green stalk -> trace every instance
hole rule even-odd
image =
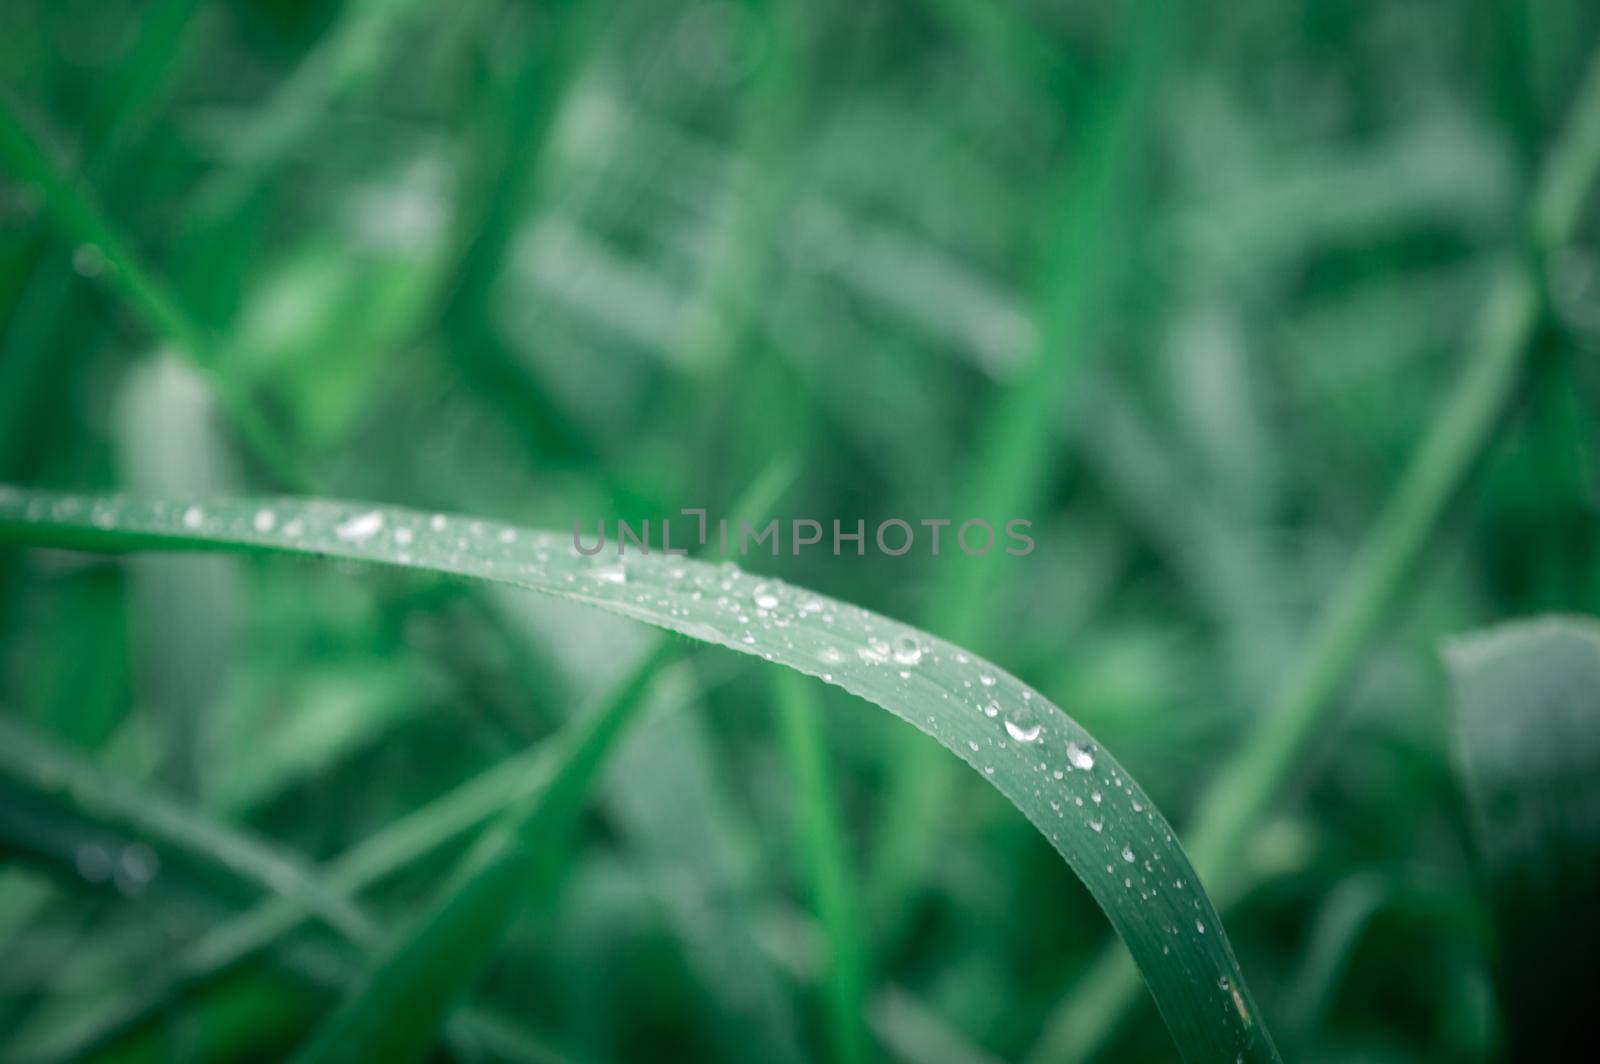
[[[675,643],[663,639],[599,709],[578,724],[575,734],[563,733],[558,763],[549,785],[507,813],[463,860],[438,901],[370,972],[365,980],[322,1025],[297,1057],[300,1062],[415,1060],[427,1054],[447,1013],[489,962],[513,919],[553,888],[565,851],[563,843],[574,827],[590,785],[604,759],[643,701],[641,696],[657,669],[679,651]]]
[[[825,982],[835,1060],[853,1064],[866,1060],[870,1053],[865,1022],[868,962],[855,888],[824,743],[820,715],[823,708],[808,680],[786,669],[774,675],[774,695],[792,787],[793,800],[801,851],[815,911],[828,945],[829,962]]]
[[[1260,724],[1213,779],[1198,806],[1186,847],[1195,866],[1224,909],[1241,895],[1250,881],[1242,853],[1249,838],[1270,815],[1340,706],[1338,697],[1391,612],[1451,506],[1491,446],[1518,393],[1540,318],[1543,261],[1572,237],[1587,193],[1600,173],[1600,57],[1593,60],[1579,98],[1535,192],[1528,221],[1535,253],[1501,263],[1482,309],[1465,372],[1436,417],[1400,481],[1315,624],[1295,668],[1262,715]],[[1052,1014],[1031,1060],[1085,1059],[1101,1049],[1137,996],[1138,976],[1121,951],[1110,946]]]
[[[95,248],[104,264],[100,275],[106,284],[123,297],[152,330],[172,343],[207,381],[234,426],[272,473],[285,484],[303,486],[309,479],[278,438],[278,434],[258,408],[228,379],[217,341],[188,313],[160,280],[144,264],[92,200],[82,183],[64,174],[4,100],[0,98],[0,161],[24,184],[41,194],[45,207],[65,237],[82,247]]]

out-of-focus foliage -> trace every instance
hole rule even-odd
[[[1490,902],[1453,758],[1438,638],[1532,611],[1600,612],[1594,412],[1600,304],[1594,199],[1574,188],[1575,223],[1552,235],[1531,214],[1541,179],[1593,129],[1566,136],[1600,29],[1588,0],[1243,0],[1225,5],[928,0],[798,2],[170,0],[128,5],[12,0],[0,7],[0,121],[35,142],[105,227],[76,230],[13,150],[0,153],[0,482],[187,495],[307,490],[555,527],[703,508],[729,518],[753,494],[755,518],[960,520],[993,505],[1035,522],[1027,557],[810,552],[742,562],[973,645],[1067,709],[1128,767],[1185,836],[1200,796],[1306,663],[1301,649],[1467,367],[1502,264],[1526,252],[1536,307],[1513,393],[1483,456],[1331,686],[1330,711],[1243,837],[1224,916],[1259,1005],[1290,1060],[1473,1060],[1505,1051]],[[763,668],[710,651],[661,676],[560,855],[555,897],[515,923],[440,1046],[492,1058],[815,1057],[849,1049],[828,942],[841,926],[817,882],[816,824],[835,817],[853,887],[868,1052],[913,1060],[1021,1058],[1081,995],[1111,936],[1086,892],[1009,805],[844,696],[824,696],[829,813]],[[0,706],[10,727],[93,760],[123,794],[163,794],[188,816],[358,897],[360,921],[387,934],[438,898],[472,838],[579,707],[627,675],[645,638],[634,626],[520,595],[267,558],[97,557],[0,553]],[[179,978],[260,896],[118,840],[78,839],[73,873],[0,851],[0,1057],[81,1044],[153,985],[178,984],[118,1035],[123,1049],[207,1058],[273,1055],[303,1040],[363,969],[351,940],[294,918],[280,945],[196,984]],[[1112,1059],[1170,1059],[1172,1044],[1140,996],[1118,1006],[1098,1050]]]

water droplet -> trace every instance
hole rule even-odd
[[[103,252],[100,247],[92,243],[83,243],[74,250],[72,262],[75,271],[84,278],[97,278],[105,272],[106,260]]]
[[[1103,795],[1097,790],[1091,792],[1090,796],[1095,805],[1100,805],[1103,801]]]
[[[203,523],[204,519],[204,512],[199,506],[190,506],[185,511],[182,517],[182,521],[185,527],[192,529],[199,529]]]
[[[1206,930],[1205,924],[1201,920],[1197,919],[1195,922],[1197,933],[1204,934]]]
[[[1038,740],[1043,727],[1037,723],[1025,726],[1007,718],[1005,725],[1007,733],[1015,740],[1022,743],[1030,743]]]
[[[88,883],[103,883],[113,871],[113,863],[111,855],[103,846],[96,844],[87,844],[76,849],[74,856],[74,861],[77,871]]]
[[[400,527],[395,529],[393,534],[395,542],[399,545],[404,546],[409,545],[414,540],[414,532],[409,527]]]
[[[908,634],[903,634],[896,637],[893,642],[893,657],[897,663],[905,665],[918,665],[923,655],[923,650],[921,644],[915,637]]]
[[[157,853],[145,843],[135,842],[124,848],[113,874],[116,885],[122,893],[131,895],[139,892],[154,879],[159,870],[160,863]]]
[[[823,648],[818,654],[818,658],[823,662],[829,664],[840,664],[846,660],[845,655],[835,647],[829,646]]]
[[[992,700],[982,707],[984,714],[991,718],[998,717],[1000,710],[998,702]]]
[[[1124,846],[1121,852],[1122,859],[1126,862],[1131,863],[1135,860],[1135,855],[1130,846]]]
[[[1083,770],[1093,769],[1095,762],[1093,754],[1084,749],[1074,742],[1069,742],[1067,748],[1067,755],[1070,762],[1074,767]]]
[[[752,592],[752,598],[758,608],[768,610],[776,608],[779,604],[779,600],[771,584],[764,582],[756,584]]]
[[[1102,833],[1104,825],[1102,820],[1097,819],[1090,819],[1088,823],[1092,830],[1096,833]]]
[[[979,676],[980,683],[985,687],[992,687],[996,683],[996,679],[992,674],[984,673]]]
[[[443,514],[435,513],[430,518],[429,524],[431,529],[436,532],[443,532],[447,526],[447,520]]]
[[[253,526],[256,532],[264,534],[271,532],[276,525],[276,515],[272,510],[264,508],[257,511],[253,519]]]
[[[857,655],[865,663],[875,665],[884,664],[889,660],[890,652],[888,645],[878,640],[871,640],[867,646],[858,648]]]
[[[595,579],[605,583],[624,584],[627,580],[627,572],[623,565],[621,563],[598,567],[589,570],[589,575]]]
[[[517,533],[513,529],[508,528],[501,530],[498,537],[500,542],[508,544],[516,541],[517,537]]]
[[[335,534],[341,541],[358,543],[363,542],[370,538],[382,528],[384,523],[384,516],[381,511],[373,510],[353,517],[335,527]]]

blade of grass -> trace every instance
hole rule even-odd
[[[1562,1033],[1586,1021],[1593,1011],[1592,959],[1600,945],[1600,916],[1593,903],[1600,886],[1600,624],[1590,617],[1552,617],[1506,625],[1450,643],[1446,654],[1456,702],[1455,744],[1477,845],[1489,883],[1499,956],[1496,971],[1510,1059],[1553,1059],[1562,1055]]]
[[[323,555],[501,582],[586,604],[818,676],[889,711],[929,734],[975,768],[1040,830],[1084,882],[1137,959],[1181,1052],[1190,1060],[1277,1059],[1212,905],[1167,823],[1121,766],[1073,720],[1004,670],[951,644],[868,611],[740,570],[666,554],[582,557],[571,537],[473,519],[318,500],[145,500],[119,496],[67,496],[20,489],[0,489],[0,542],[107,551],[159,548]],[[449,947],[460,926],[462,968],[482,960],[493,921],[475,916],[505,911],[511,872],[530,861],[510,826],[480,856],[467,890],[432,915],[416,948],[400,952],[377,984],[386,994],[425,981],[415,962]],[[598,753],[593,742],[575,747],[559,801],[540,803],[551,813],[525,819],[530,828],[543,828],[576,799]],[[382,1032],[386,1018],[364,1005],[329,1030]],[[414,1045],[419,1025],[411,1014],[393,1033],[394,1044]],[[442,1010],[454,988],[423,989],[428,1009]]]
[[[662,701],[676,696],[684,711],[665,712],[671,705],[651,706],[650,716],[631,731],[609,770],[604,799],[608,822],[614,823],[623,845],[657,895],[681,945],[685,964],[696,975],[711,1008],[710,1026],[721,1060],[757,1059],[775,1064],[797,1064],[804,1059],[791,988],[749,933],[758,920],[757,900],[770,895],[768,868],[758,860],[745,810],[732,794],[704,712],[706,679],[669,678],[694,690],[677,691],[663,675]]]
[[[4,99],[0,97],[0,160],[21,182],[37,190],[62,233],[77,244],[97,249],[104,264],[99,276],[158,334],[174,343],[182,355],[201,371],[232,423],[257,456],[282,483],[297,487],[310,481],[282,445],[269,421],[248,397],[235,388],[222,367],[219,346],[212,336],[185,311],[173,295],[146,267],[94,203],[81,183],[63,174]]]
[[[865,1022],[868,962],[855,887],[823,738],[820,702],[808,681],[791,671],[775,673],[773,691],[792,788],[796,826],[813,905],[828,945],[826,987],[833,1042],[832,1059],[857,1064],[870,1056]]]
[[[60,867],[73,868],[94,882],[131,876],[139,888],[149,877],[184,867],[245,884],[262,893],[290,896],[329,927],[358,944],[375,934],[371,923],[343,899],[322,889],[309,871],[265,844],[218,828],[176,803],[127,787],[37,737],[13,721],[0,716],[0,786],[8,795],[0,807],[0,835],[13,852],[32,854]]]
[[[505,760],[417,810],[392,823],[320,869],[323,889],[341,898],[354,898],[398,871],[465,836],[497,816],[544,793],[555,776],[562,747],[548,741]],[[82,1059],[93,1054],[126,1031],[144,1022],[153,1012],[181,992],[204,983],[274,947],[304,926],[313,913],[300,898],[271,897],[213,930],[183,952],[167,978],[114,1005],[56,1043],[47,1056],[56,1060]],[[644,669],[639,680],[654,682]]]
[[[219,171],[198,190],[187,224],[191,231],[235,213],[307,137],[335,102],[368,84],[389,66],[390,51],[406,29],[408,19],[426,6],[418,0],[364,0],[343,5],[339,19],[264,105],[249,110],[234,138],[238,156],[231,166]]]
[[[510,810],[465,858],[439,900],[369,973],[366,979],[322,1025],[297,1057],[304,1062],[381,1059],[389,1062],[417,1059],[426,1053],[451,1006],[481,974],[513,918],[550,888],[564,854],[561,842],[574,825],[596,771],[642,701],[643,690],[658,667],[679,651],[675,645],[663,640],[602,708],[582,721],[576,735],[562,734],[560,755],[549,785],[521,808]]]
[[[1250,836],[1267,817],[1339,706],[1338,697],[1398,599],[1453,502],[1489,448],[1517,393],[1539,321],[1542,260],[1571,239],[1585,198],[1600,171],[1600,56],[1596,57],[1534,195],[1530,216],[1535,255],[1503,263],[1482,306],[1463,376],[1435,417],[1401,479],[1313,627],[1293,669],[1262,715],[1262,723],[1217,772],[1198,805],[1188,847],[1196,864],[1226,908],[1247,886],[1241,853]],[[1104,1044],[1136,998],[1137,977],[1117,951],[1108,949],[1056,1008],[1031,1059],[1039,1061],[1089,1058]]]

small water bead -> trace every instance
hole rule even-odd
[[[979,676],[980,683],[985,687],[991,687],[995,685],[996,679],[992,674],[984,673]]]
[[[342,541],[356,543],[364,542],[380,531],[384,523],[384,516],[381,511],[373,510],[353,517],[335,527],[335,535]]]
[[[768,610],[776,608],[779,603],[779,598],[774,592],[772,585],[763,582],[756,585],[752,593],[753,600],[758,608]]]
[[[501,530],[498,536],[500,542],[507,544],[515,542],[517,538],[517,534],[515,530],[508,528]]]
[[[818,654],[818,658],[823,662],[829,664],[840,664],[846,660],[845,655],[838,648],[831,646],[823,648]]]
[[[1043,727],[1037,723],[1025,726],[1008,718],[1004,723],[1007,733],[1015,740],[1022,743],[1032,743],[1038,739]]]
[[[589,576],[604,583],[617,584],[624,584],[627,580],[627,571],[621,563],[597,567],[589,570]]]
[[[114,880],[119,890],[125,894],[137,894],[156,877],[160,866],[158,855],[150,846],[141,842],[135,842],[125,847],[113,872]]]
[[[1096,806],[1102,804],[1103,798],[1102,793],[1097,790],[1091,792],[1091,799]]]
[[[1097,834],[1103,831],[1104,824],[1102,820],[1091,818],[1088,823],[1091,829]]]
[[[999,715],[1000,709],[998,702],[991,700],[981,708],[985,715],[991,718],[995,718]]]
[[[868,645],[857,650],[858,657],[865,663],[875,665],[887,663],[890,657],[890,649],[887,644],[879,640],[870,640]]]
[[[1197,919],[1195,922],[1195,926],[1198,933],[1203,934],[1206,932],[1206,926],[1201,920]]]
[[[264,534],[270,532],[275,528],[277,521],[276,515],[272,510],[263,508],[257,511],[253,519],[253,526],[256,532]]]
[[[1068,761],[1075,767],[1082,770],[1088,770],[1094,768],[1095,760],[1092,754],[1074,742],[1069,742],[1067,748]]]
[[[184,526],[190,529],[199,529],[204,521],[204,512],[199,506],[190,506],[184,512],[182,519]]]
[[[969,740],[968,744],[971,751],[975,753],[980,749],[979,744],[975,741]]]
[[[398,545],[405,546],[411,544],[414,538],[414,533],[409,527],[403,527],[396,528],[393,534],[393,538]]]
[[[429,524],[431,529],[436,532],[441,532],[445,530],[447,526],[447,520],[443,514],[434,513],[430,518]]]
[[[1124,846],[1121,852],[1122,859],[1126,862],[1131,863],[1135,861],[1135,855],[1130,846]]]

